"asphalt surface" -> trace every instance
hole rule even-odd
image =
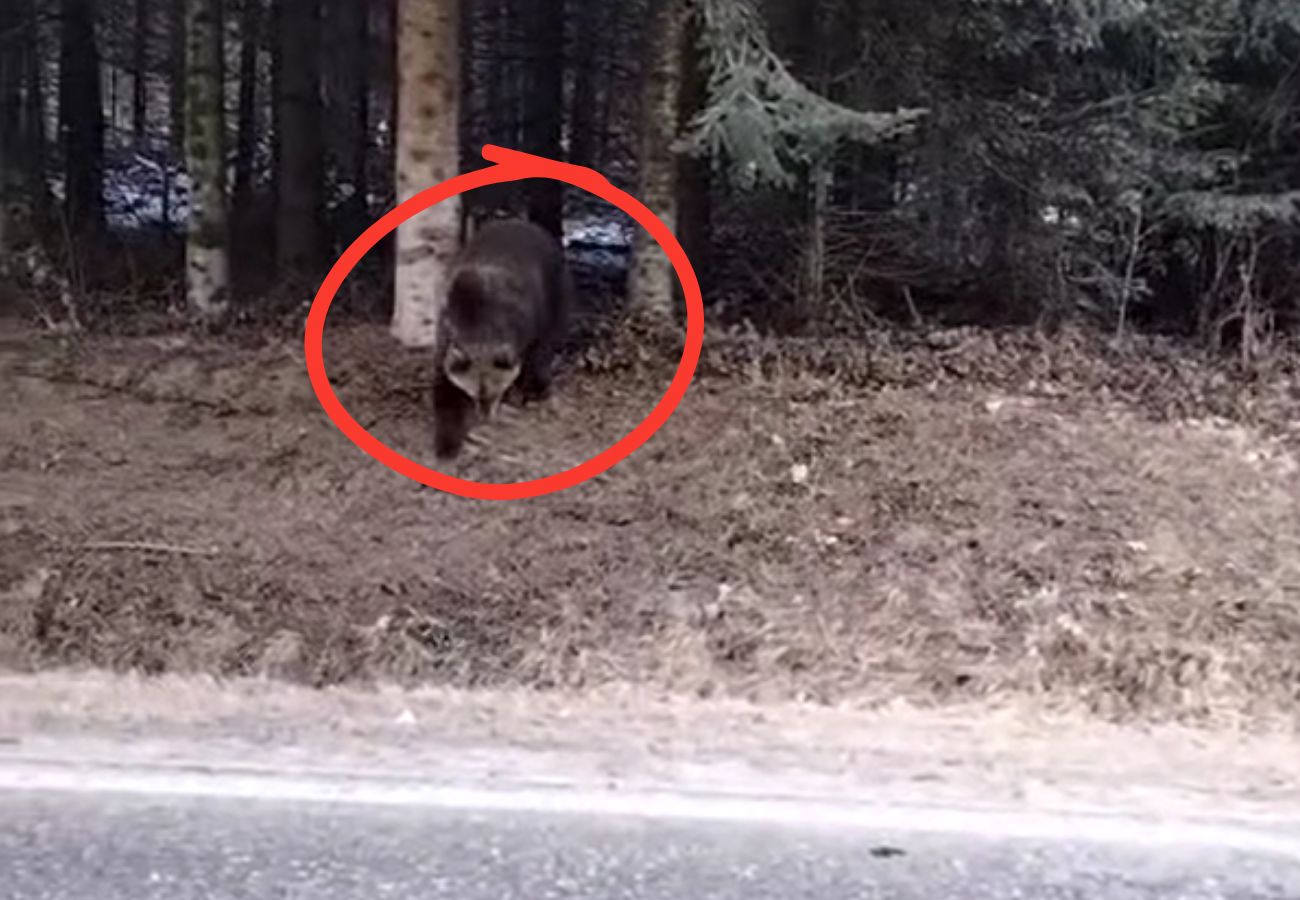
[[[723,822],[632,816],[287,799],[13,789],[0,792],[0,897],[18,900],[133,900],[251,898],[525,900],[556,898],[695,900],[890,898],[894,900],[1158,900],[1295,900],[1300,897],[1300,861],[1238,850],[1174,845],[1125,846],[1054,837],[1050,840],[821,827],[815,824]]]

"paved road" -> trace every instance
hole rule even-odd
[[[1300,862],[1244,852],[1171,845],[1134,848],[1088,842],[819,827],[814,824],[724,822],[521,810],[375,804],[280,797],[273,799],[18,788],[0,795],[0,897],[27,900],[176,900],[183,898],[415,900],[545,900],[551,898],[666,900],[827,900],[883,898],[894,900],[1229,900],[1300,899]]]

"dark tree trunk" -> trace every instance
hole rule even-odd
[[[504,26],[507,20],[505,13],[506,5],[503,1],[495,5],[499,7],[499,14],[494,17],[485,45],[488,53],[494,57],[493,64],[488,67],[488,83],[485,115],[489,140],[505,144],[508,138],[504,131],[506,117],[503,99],[506,93],[505,66],[496,60],[500,58],[502,43],[505,36]]]
[[[150,0],[135,0],[135,11],[134,57],[133,64],[134,71],[132,101],[132,122],[133,138],[138,147],[143,144],[147,131],[149,58],[148,51],[149,24],[151,20],[152,5]]]
[[[595,115],[589,125],[592,143],[592,166],[599,170],[603,168],[605,160],[615,97],[618,92],[618,61],[627,50],[627,42],[616,32],[607,38],[615,46],[611,52],[605,54],[598,74],[600,88],[593,100]],[[615,17],[606,8],[602,8],[599,21],[599,34],[610,31]],[[637,42],[637,52],[643,52],[641,42]]]
[[[20,136],[22,131],[22,84],[24,76],[23,42],[18,37],[22,28],[21,11],[15,4],[3,3],[0,7],[0,66],[0,178],[4,179],[0,184],[0,188],[17,181]]]
[[[48,138],[44,105],[45,87],[41,53],[43,45],[39,25],[37,0],[27,0],[23,5],[25,24],[28,36],[23,63],[27,88],[22,114],[23,129],[22,148],[27,187],[37,207],[38,217],[46,221],[53,206],[50,195],[46,165]]]
[[[183,144],[185,101],[184,88],[187,68],[186,63],[186,21],[184,4],[178,0],[171,5],[169,62],[172,78],[169,88],[169,141],[171,156],[166,165],[165,171],[170,172],[170,159],[181,160],[184,152]],[[164,179],[164,221],[169,227],[176,212],[170,207],[172,183],[169,177]]]
[[[270,22],[267,36],[267,47],[271,55],[270,114],[270,204],[273,218],[278,219],[281,202],[280,172],[282,167],[283,149],[282,133],[283,129],[282,109],[284,77],[282,46],[279,36],[283,26],[283,0],[268,0]],[[269,230],[274,260],[279,258],[278,229],[273,227]]]
[[[338,219],[336,242],[349,242],[365,227],[367,182],[365,162],[370,148],[369,107],[371,40],[370,18],[367,6],[351,0],[332,0],[328,58],[337,62],[328,69],[333,89],[330,94],[330,119],[332,123],[335,179],[349,186],[351,192],[343,203]]]
[[[236,150],[232,203],[235,221],[243,223],[249,221],[250,205],[253,194],[254,168],[258,135],[257,118],[258,99],[257,94],[257,62],[261,39],[262,0],[244,0],[240,24],[240,58]]]
[[[98,48],[95,34],[96,4],[93,0],[63,0],[62,13],[59,100],[59,116],[65,180],[65,216],[73,235],[86,236],[100,231],[103,223],[102,177],[104,133]]]
[[[568,114],[569,153],[568,161],[581,166],[592,166],[594,159],[593,149],[594,137],[594,108],[596,100],[596,67],[593,53],[584,52],[594,45],[604,6],[591,4],[580,0],[570,0],[570,8],[566,14],[573,24],[574,34],[573,45],[575,50],[571,67],[573,83]]]
[[[370,11],[367,7],[361,13],[356,37],[357,77],[353,89],[353,104],[352,112],[356,130],[356,150],[352,167],[352,177],[355,190],[355,213],[361,217],[363,227],[369,225],[369,181],[367,165],[372,148],[371,131],[371,65],[373,57],[373,36]]]
[[[561,158],[564,68],[564,17],[554,9],[551,0],[529,0],[529,20],[532,27],[527,30],[531,45],[528,57],[524,113],[524,151],[554,159]],[[528,217],[558,237],[562,234],[563,216],[563,187],[560,182],[549,179],[534,179],[526,182]]]
[[[23,193],[24,172],[22,146],[22,85],[24,70],[22,42],[16,39],[22,25],[19,8],[11,4],[0,4],[0,50],[0,255],[5,252],[11,239],[9,216],[10,203]]]
[[[286,274],[313,275],[322,250],[320,219],[324,163],[320,85],[320,17],[319,0],[281,0],[281,20],[279,24],[278,40],[281,59],[280,130],[280,157],[277,178],[279,185],[279,204],[276,214],[276,240],[278,259]]]
[[[680,240],[696,273],[702,291],[707,299],[710,287],[709,278],[713,268],[710,254],[712,238],[711,231],[712,206],[711,201],[712,180],[709,160],[705,157],[683,155],[678,158],[678,208]],[[697,20],[691,15],[683,29],[681,54],[683,68],[678,97],[678,127],[685,127],[707,102],[707,71],[703,57],[698,47],[699,27]],[[680,300],[681,285],[677,282],[677,291]]]

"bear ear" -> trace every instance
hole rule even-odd
[[[467,371],[470,366],[471,362],[468,356],[458,345],[452,343],[448,345],[444,358],[444,366],[451,371],[459,373]]]

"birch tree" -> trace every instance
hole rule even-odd
[[[460,0],[398,0],[398,36],[396,158],[396,183],[399,202],[455,175],[459,167],[459,60]],[[414,217],[398,228],[392,335],[406,346],[431,346],[436,339],[437,321],[448,268],[458,248],[460,228],[460,198],[449,198]]]
[[[676,233],[678,221],[677,161],[674,151],[678,124],[678,102],[683,71],[682,38],[689,13],[686,0],[656,0],[652,8],[649,40],[650,56],[644,78],[641,100],[638,163],[638,198],[655,213],[672,232]],[[644,228],[638,228],[635,233],[632,264],[628,284],[628,303],[635,314],[654,320],[670,320],[673,314],[673,271],[665,253]]]
[[[225,186],[221,0],[187,0],[185,110],[184,114],[186,163],[191,185],[190,219],[186,247],[186,278],[188,307],[201,319],[209,321],[221,318],[226,312],[229,286]]]

